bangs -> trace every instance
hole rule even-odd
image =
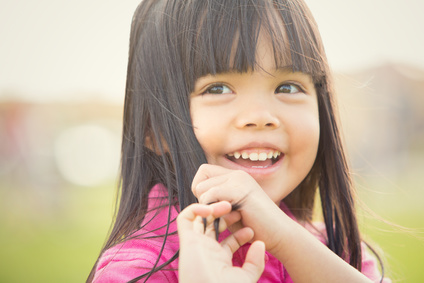
[[[256,50],[260,40],[267,40],[272,49],[276,69],[289,67],[295,72],[307,73],[313,77],[322,76],[326,70],[326,62],[324,52],[316,25],[306,5],[293,1],[241,1],[212,0],[208,1],[192,1],[191,5],[185,5],[180,23],[184,32],[177,40],[182,40],[177,46],[181,48],[182,66],[191,91],[197,78],[210,74],[215,74],[229,72],[246,72],[260,68],[256,59]]]

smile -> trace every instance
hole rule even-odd
[[[248,149],[250,150],[245,150],[233,152],[226,155],[227,159],[241,166],[248,168],[264,169],[270,167],[280,160],[282,154],[280,151],[268,149]]]
[[[228,157],[233,157],[236,159],[240,159],[240,157],[243,159],[249,159],[252,161],[264,161],[268,159],[274,159],[278,158],[281,154],[281,152],[277,151],[270,150],[262,152],[258,151],[254,152],[240,151],[242,152],[236,151],[237,152],[227,154]]]

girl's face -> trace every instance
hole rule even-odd
[[[258,70],[245,73],[225,73],[202,77],[197,80],[190,100],[191,114],[195,134],[206,155],[209,164],[219,165],[226,168],[245,171],[251,175],[274,202],[278,203],[298,186],[311,170],[317,154],[319,135],[319,125],[317,97],[313,82],[309,75],[302,73],[293,73],[289,68],[276,70],[272,50],[268,43],[263,41],[258,47],[257,54]]]

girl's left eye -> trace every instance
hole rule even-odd
[[[287,83],[286,83],[277,87],[277,88],[275,91],[276,95],[278,93],[285,93],[290,94],[301,93],[304,91],[298,86],[293,84]]]
[[[230,94],[234,92],[228,87],[222,84],[215,84],[217,85],[213,85],[207,88],[206,91],[203,92],[203,94]]]

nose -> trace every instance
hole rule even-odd
[[[266,129],[274,129],[280,127],[280,120],[278,117],[275,107],[272,102],[268,102],[263,99],[255,101],[250,101],[250,103],[244,103],[244,105],[239,105],[240,108],[236,120],[236,127],[240,129]]]

